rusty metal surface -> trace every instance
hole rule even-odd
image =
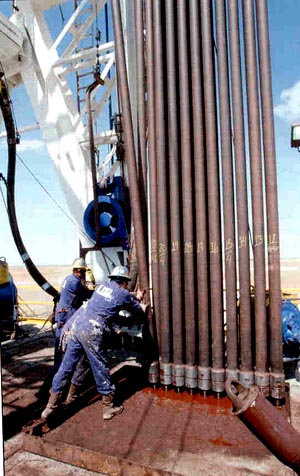
[[[145,3],[146,42],[146,61],[147,91],[147,119],[148,142],[149,182],[148,191],[150,203],[150,216],[151,258],[153,313],[153,337],[158,350],[159,340],[159,280],[158,257],[158,232],[157,203],[157,183],[156,160],[155,133],[155,102],[154,79],[154,60],[153,25],[153,4],[152,0],[146,0]],[[158,381],[158,376],[154,379]]]
[[[268,238],[268,262],[270,298],[270,354],[271,376],[271,391],[277,399],[275,379],[279,382],[279,394],[284,385],[284,381],[282,357],[282,344],[281,295],[280,270],[279,224],[276,161],[274,123],[273,112],[272,87],[270,56],[267,3],[266,0],[256,1],[257,24],[260,80],[264,155],[266,196]]]
[[[97,181],[97,170],[96,161],[94,140],[93,119],[91,101],[91,95],[94,90],[100,85],[104,85],[104,82],[98,73],[94,73],[94,82],[87,87],[85,95],[85,99],[87,107],[88,125],[89,138],[90,156],[90,166],[91,170],[93,191],[94,209],[94,217],[96,240],[96,246],[100,246],[101,242],[101,234],[99,216],[98,188]]]
[[[253,435],[239,419],[231,415],[231,402],[226,398],[219,400],[212,396],[205,398],[198,395],[191,395],[186,392],[179,394],[173,391],[145,389],[133,395],[126,403],[124,413],[108,422],[102,421],[102,403],[98,402],[81,410],[60,426],[41,437],[24,434],[24,449],[45,456],[76,465],[90,470],[103,472],[112,475],[164,475],[171,474],[195,476],[200,474],[219,475],[251,475],[257,474],[268,475],[272,474],[281,475],[292,474],[272,456],[262,443]]]
[[[192,103],[193,129],[194,170],[195,202],[195,220],[196,234],[195,238],[197,249],[196,253],[197,265],[197,288],[198,320],[199,326],[198,330],[199,340],[199,366],[203,368],[208,369],[210,365],[210,346],[208,287],[208,274],[207,231],[206,190],[206,175],[204,141],[204,107],[202,98],[203,92],[202,66],[200,36],[200,9],[198,0],[190,0],[190,29],[191,61]],[[210,382],[204,386],[201,380],[199,387],[205,389],[210,388]]]
[[[206,136],[207,184],[208,210],[209,238],[209,260],[210,282],[211,331],[212,349],[212,387],[215,391],[219,392],[224,390],[224,354],[222,283],[221,254],[220,206],[218,152],[218,143],[216,126],[216,109],[213,36],[212,27],[212,3],[208,0],[204,0],[200,3],[201,9],[201,36],[202,40],[204,100]]]
[[[256,383],[262,388],[266,387],[268,392],[267,375],[268,354],[267,343],[267,328],[265,294],[266,285],[265,268],[264,235],[264,206],[262,176],[261,144],[260,129],[260,119],[258,89],[256,49],[254,15],[254,6],[252,0],[243,0],[243,12],[244,42],[246,68],[247,99],[248,111],[249,147],[250,155],[251,183],[252,205],[253,239],[254,271],[255,301],[255,370]]]
[[[184,0],[177,0],[177,27],[178,49],[178,61],[180,65],[179,72],[179,94],[180,98],[179,105],[181,137],[181,167],[182,207],[183,213],[182,218],[183,240],[184,300],[185,354],[185,361],[188,366],[192,366],[196,364],[196,342],[195,333],[196,327],[195,304],[195,254],[194,231],[194,223],[193,170],[191,142],[192,135],[190,123],[190,107],[189,88],[190,84],[189,71],[190,68],[188,50],[188,29],[187,22],[188,14],[187,5]],[[195,388],[197,385],[197,380],[193,380],[189,381],[186,373],[186,386]]]
[[[154,48],[154,70],[156,129],[155,133],[156,149],[157,196],[158,216],[158,254],[159,284],[160,288],[159,295],[159,310],[160,314],[159,318],[160,330],[160,351],[162,363],[167,364],[171,361],[172,350],[170,346],[171,339],[170,330],[170,300],[169,251],[168,191],[168,175],[166,149],[165,101],[163,52],[164,44],[164,32],[162,18],[163,10],[161,0],[157,0],[153,2]]]
[[[137,260],[139,272],[140,286],[146,289],[147,295],[146,299],[148,299],[149,283],[147,253],[147,240],[146,231],[144,226],[143,213],[146,208],[141,191],[139,187],[135,148],[133,132],[133,128],[126,65],[122,25],[121,18],[120,5],[117,0],[112,0],[111,4],[113,21],[115,36],[115,48],[117,71],[117,76],[123,116],[127,118],[124,122],[124,133],[126,145],[126,161],[128,169],[129,180],[130,200],[135,231],[136,248]]]
[[[145,89],[145,70],[144,47],[144,35],[143,12],[143,4],[142,0],[137,0],[135,3],[136,46],[137,82],[137,92],[138,104],[137,108],[138,116],[138,149],[137,154],[139,179],[141,184],[141,188],[146,196],[147,180],[147,171],[146,148],[146,134]]]
[[[23,438],[22,434],[19,434],[10,440],[5,446],[5,476],[63,476],[61,475],[70,476],[99,476],[98,471],[97,473],[57,461],[32,453],[22,450],[23,442]]]
[[[226,381],[226,387],[227,393],[234,403],[236,414],[239,414],[242,420],[248,424],[253,430],[280,460],[300,474],[300,435],[281,413],[262,395],[257,386],[248,388],[236,382]]]
[[[168,131],[168,153],[170,185],[170,235],[171,243],[176,243],[171,250],[171,270],[172,280],[171,284],[172,302],[173,360],[175,365],[183,365],[184,357],[183,341],[182,334],[183,321],[182,270],[182,252],[181,229],[181,200],[180,175],[179,146],[178,105],[178,95],[177,88],[173,86],[176,84],[178,72],[176,62],[176,13],[173,0],[168,0],[165,2],[166,16],[166,42],[168,46],[166,50],[167,74],[168,112],[168,119],[167,123]],[[176,379],[176,385],[178,385],[178,379]]]
[[[237,303],[236,260],[235,225],[233,170],[233,163],[231,137],[231,120],[229,86],[228,50],[226,30],[226,8],[224,0],[216,1],[216,20],[218,63],[217,67],[218,71],[219,113],[220,132],[222,175],[223,195],[222,193],[223,205],[223,218],[225,258],[224,262],[225,274],[226,316],[226,358],[227,362],[226,369],[227,374],[231,373],[237,376],[238,372],[238,337],[236,301]]]
[[[246,163],[243,99],[242,86],[241,63],[238,5],[237,0],[234,0],[228,3],[229,36],[230,46],[231,76],[232,112],[233,117],[234,139],[235,171],[236,197],[238,237],[239,289],[240,287],[239,306],[240,332],[240,372],[250,375],[251,380],[253,383],[252,364],[252,349],[251,345],[252,339],[250,297],[250,270],[249,249],[248,226],[248,207],[247,188]]]

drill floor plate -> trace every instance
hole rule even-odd
[[[103,421],[101,399],[83,408],[58,426],[42,436],[34,436],[30,434],[24,434],[24,449],[28,451],[83,468],[113,476],[159,476],[168,475],[193,476],[208,475],[212,476],[269,475],[285,476],[292,475],[292,471],[281,463],[253,434],[238,418],[231,413],[231,403],[226,397],[218,399],[213,396],[203,397],[199,394],[191,395],[187,392],[177,393],[173,390],[166,392],[162,389],[146,388],[137,392],[125,401],[125,411],[109,421]]]

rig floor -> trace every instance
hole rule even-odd
[[[134,393],[130,392],[131,387],[126,379],[121,380],[125,397],[125,412],[107,423],[102,420],[102,400],[97,400],[77,410],[57,426],[41,436],[21,432],[23,426],[38,418],[47,398],[43,389],[52,364],[53,348],[53,335],[49,332],[45,332],[22,342],[2,344],[2,370],[3,424],[6,476],[89,476],[103,474],[115,476],[185,475],[192,476],[208,475],[229,476],[249,475],[271,476],[290,476],[294,474],[292,470],[282,464],[250,431],[238,418],[231,415],[231,404],[227,398],[217,399],[213,396],[203,397],[198,394],[192,395],[186,392],[178,394],[173,390],[142,388],[134,388]],[[290,403],[289,407],[292,425],[300,432],[300,384],[293,380],[290,384]]]

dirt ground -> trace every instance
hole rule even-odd
[[[39,317],[46,319],[51,313],[53,309],[53,298],[40,288],[30,276],[25,267],[18,267],[10,266],[9,269],[18,290],[19,304],[19,311],[21,316],[32,317]],[[292,296],[295,304],[300,306],[300,259],[294,259],[290,260],[281,260],[281,283],[284,298]],[[72,272],[71,266],[56,266],[38,266],[41,273],[49,282],[53,286],[59,291],[63,281],[66,276]]]
[[[47,318],[51,313],[53,309],[53,298],[37,285],[26,269],[25,267],[16,267],[10,266],[9,270],[17,287],[18,292],[19,310],[22,316]],[[71,266],[39,266],[38,268],[41,273],[55,289],[60,290],[64,278],[72,272]]]

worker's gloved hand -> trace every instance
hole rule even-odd
[[[145,293],[145,289],[142,290],[140,289],[139,288],[135,294],[136,298],[138,301],[142,301],[143,298]]]
[[[145,304],[144,303],[140,303],[140,305],[144,313],[145,313],[149,306],[149,303]]]

